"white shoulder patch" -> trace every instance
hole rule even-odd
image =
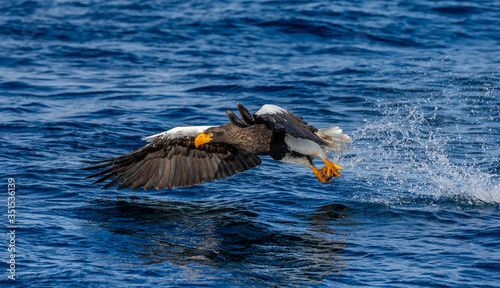
[[[172,139],[184,137],[189,137],[196,136],[212,126],[189,126],[187,127],[176,127],[164,132],[142,138],[140,139],[150,142],[158,138],[163,138]]]
[[[287,110],[278,106],[270,104],[266,104],[262,106],[260,110],[255,113],[256,115],[271,114],[284,113],[288,112]]]

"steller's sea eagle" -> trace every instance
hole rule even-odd
[[[99,160],[82,162],[98,164],[90,167],[80,168],[84,170],[104,169],[85,178],[103,176],[93,183],[97,183],[112,180],[102,188],[109,188],[121,183],[118,189],[130,188],[134,190],[141,187],[145,190],[185,187],[231,176],[259,165],[261,161],[258,155],[269,155],[275,160],[287,163],[303,165],[312,169],[317,178],[322,182],[329,183],[333,177],[340,177],[340,167],[327,159],[326,152],[337,152],[345,149],[352,139],[338,127],[332,127],[319,130],[308,124],[299,116],[278,106],[267,104],[252,116],[244,106],[238,103],[241,119],[229,110],[225,111],[231,122],[221,126],[206,126],[178,127],[143,139],[151,142],[135,151],[121,156]],[[317,169],[311,161],[316,157],[320,158],[327,165],[321,169]]]

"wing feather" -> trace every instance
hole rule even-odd
[[[158,160],[158,164],[157,168],[154,172],[154,174],[144,186],[144,190],[149,190],[155,187],[159,182],[163,173],[165,166],[165,159],[163,158],[159,158]]]
[[[294,137],[308,139],[313,141],[320,145],[324,146],[329,145],[321,138],[314,133],[319,130],[310,125],[299,116],[278,106],[266,104],[259,111],[255,113],[254,118],[258,124],[265,124],[274,131],[284,131]]]
[[[161,158],[156,158],[151,160],[149,166],[142,174],[137,177],[138,178],[134,183],[131,188],[131,190],[135,190],[138,188],[147,184],[149,180],[153,178],[158,167]]]
[[[124,181],[118,188],[119,190],[122,189],[127,188],[131,186],[134,180],[134,177],[138,172],[141,168],[146,169],[147,169],[147,165],[145,168],[144,166],[150,163],[143,161],[139,161],[141,162],[136,163],[131,169],[124,174],[123,175],[122,177]]]
[[[112,169],[112,167],[110,167],[106,169],[98,172],[89,176],[88,175],[85,179],[96,177],[102,175],[109,173]],[[101,167],[93,166],[98,168],[94,168],[96,169],[103,168]],[[103,167],[106,167],[112,165],[108,163],[108,165]],[[100,164],[99,166],[101,166]]]
[[[207,179],[213,178],[218,179],[222,177],[217,178],[216,174],[218,163],[219,163],[218,158],[212,156],[215,156],[212,154],[207,154],[208,161],[206,162],[207,166],[205,177]]]
[[[205,182],[228,177],[252,168],[261,164],[261,160],[255,155],[226,144],[205,144],[196,149],[194,142],[195,137],[174,138],[176,139],[159,138],[145,146],[133,152],[118,157],[99,160],[98,165],[82,168],[82,170],[91,170],[104,169],[87,177],[87,178],[100,177],[95,183],[109,181],[103,188],[108,188],[120,184],[118,189],[130,188],[134,190],[141,187],[145,190],[155,188],[159,190],[167,188],[182,187],[187,187]]]
[[[226,165],[224,161],[220,161],[217,166],[217,170],[215,176],[215,177],[219,178],[223,178],[228,177],[228,173]]]
[[[167,188],[169,180],[169,177],[171,169],[171,161],[167,161],[169,160],[165,158],[163,158],[165,161],[165,165],[164,170],[162,174],[161,178],[155,187],[157,190],[161,190]]]
[[[197,172],[195,168],[194,160],[193,155],[195,153],[190,153],[186,159],[187,163],[187,167],[186,169],[188,176],[186,186],[190,186],[195,184],[196,182]]]
[[[171,164],[169,177],[169,181],[167,185],[167,189],[168,187],[169,189],[175,186],[177,186],[177,180],[176,176],[178,177],[178,173],[176,174],[176,173],[179,169],[178,167],[180,166],[178,162],[178,158],[174,155],[171,160]]]
[[[239,153],[238,155],[237,153],[236,158],[238,162],[238,165],[242,167],[245,170],[252,168],[251,167],[243,158]]]
[[[181,177],[179,177],[179,186],[184,187],[188,186],[187,185],[187,181],[188,175],[186,174],[190,171],[187,170],[187,157],[184,156],[179,154],[178,159],[180,163],[180,169],[177,170],[180,172]]]
[[[108,172],[105,173],[110,173],[105,176],[101,178],[100,178],[91,184],[95,184],[99,183],[104,182],[113,178],[114,176],[114,174],[109,172],[112,172],[110,171],[112,170],[107,171],[108,169],[105,169],[107,170],[103,170]],[[91,176],[87,177],[87,178],[91,178],[89,177]]]
[[[255,120],[254,119],[247,109],[241,104],[239,103],[237,103],[238,108],[241,115],[243,119],[247,124],[252,125],[256,124]]]
[[[148,180],[152,178],[154,174],[154,169],[156,169],[157,162],[158,158],[157,158],[150,161],[145,162],[144,166],[145,167],[140,169],[140,173],[139,171],[134,174],[130,179],[132,181],[131,190],[134,190],[146,184]]]

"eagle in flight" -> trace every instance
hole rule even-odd
[[[178,127],[143,139],[151,142],[136,151],[117,157],[97,157],[101,159],[82,162],[95,164],[81,170],[101,170],[87,178],[100,177],[94,184],[111,180],[102,188],[108,188],[120,184],[119,189],[130,188],[134,190],[141,187],[145,190],[192,186],[198,184],[228,177],[262,164],[259,155],[269,155],[275,160],[287,163],[303,165],[312,169],[317,178],[322,182],[329,183],[333,177],[339,177],[341,168],[326,157],[326,152],[336,152],[347,149],[347,144],[351,143],[351,138],[338,127],[319,129],[307,124],[302,117],[275,105],[266,104],[252,116],[243,105],[238,103],[241,119],[228,109],[226,113],[230,122],[221,126],[204,126]],[[326,166],[318,170],[312,162],[315,157],[320,158]]]

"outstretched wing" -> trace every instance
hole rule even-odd
[[[205,144],[196,148],[194,143],[195,137],[190,136],[172,139],[160,138],[133,152],[114,158],[110,158],[103,160],[85,162],[99,164],[91,167],[82,168],[82,170],[88,170],[105,169],[85,178],[102,177],[93,183],[97,183],[112,180],[103,187],[106,188],[112,187],[121,183],[118,189],[130,188],[133,190],[142,187],[147,191],[153,188],[160,190],[167,188],[182,187],[187,187],[205,182],[228,177],[262,164],[261,160],[255,155],[230,145],[218,144]]]
[[[259,111],[254,114],[255,121],[260,124],[265,124],[273,130],[276,131],[284,131],[292,136],[311,140],[322,146],[329,145],[315,133],[319,130],[303,121],[303,118],[287,110],[275,105],[265,104]]]

